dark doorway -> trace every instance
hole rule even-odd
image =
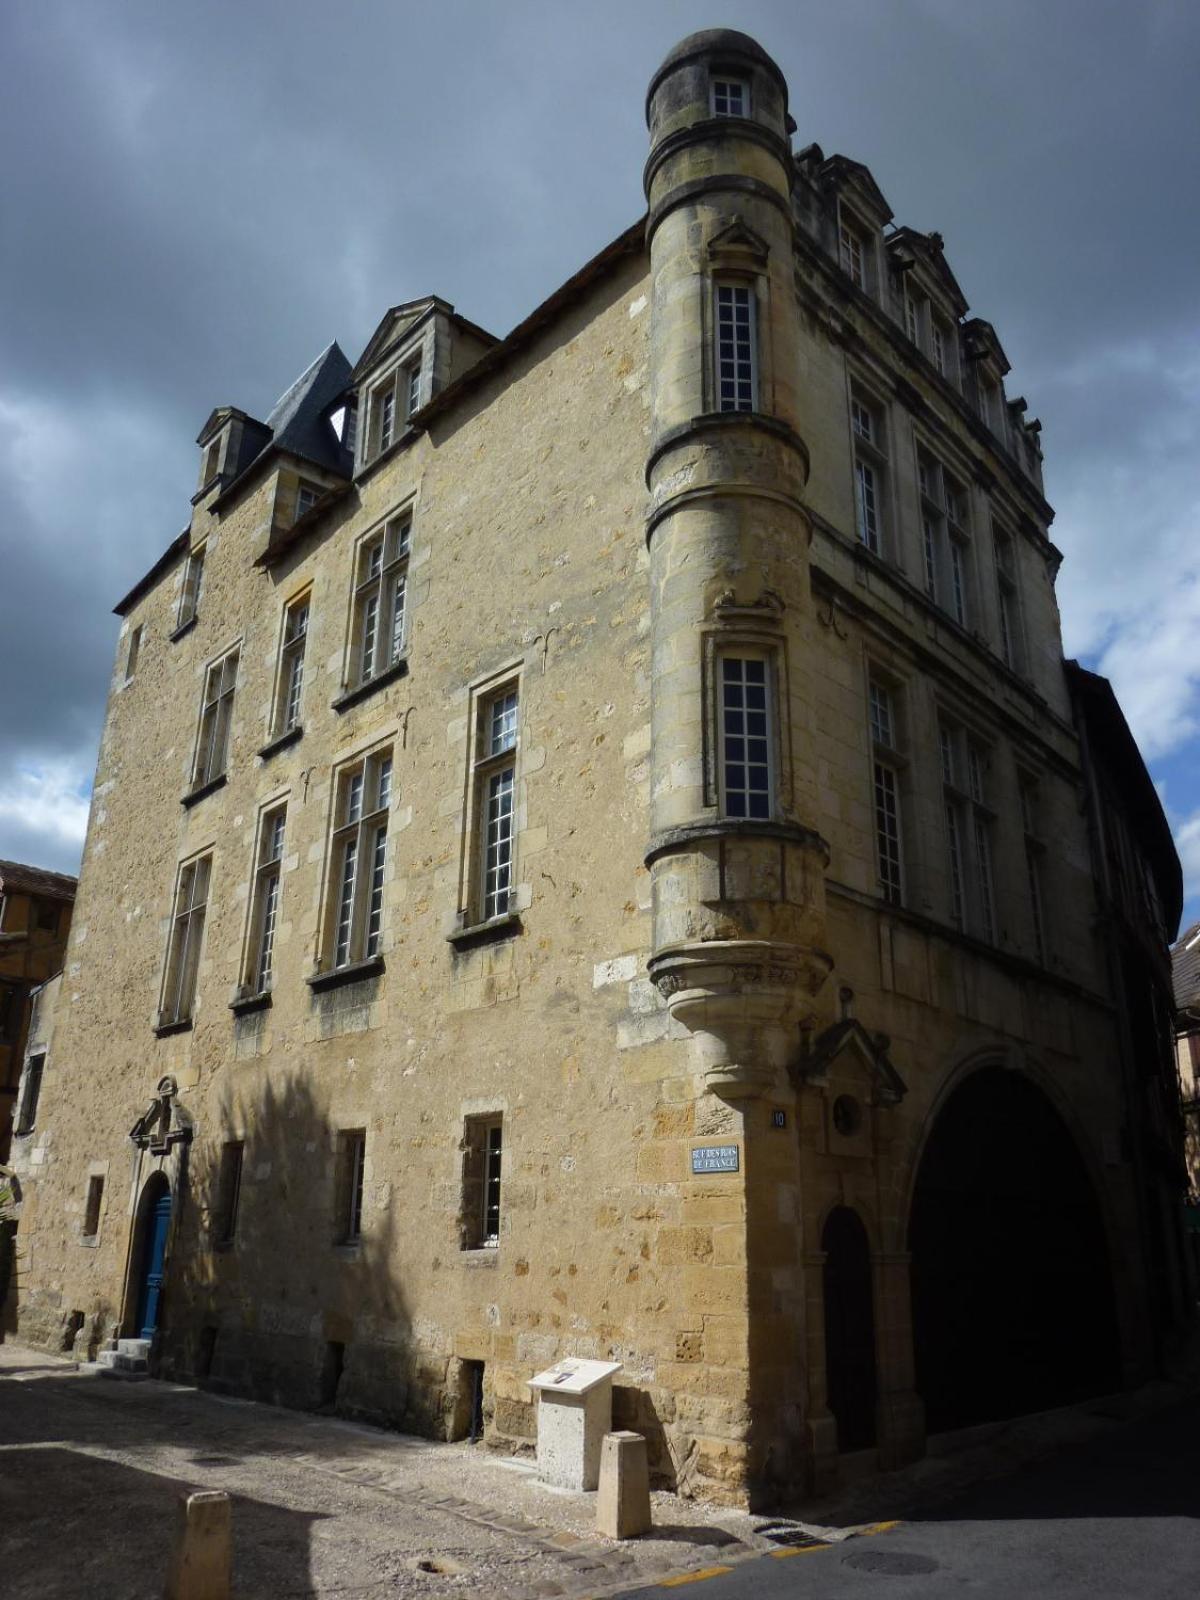
[[[839,1450],[843,1452],[866,1448],[875,1443],[877,1390],[871,1256],[867,1234],[859,1215],[848,1207],[837,1207],[830,1213],[822,1233],[821,1245],[826,1257],[823,1272],[827,1390],[829,1408],[837,1421]]]
[[[147,1183],[141,1206],[141,1251],[138,1284],[138,1299],[135,1331],[137,1338],[152,1339],[159,1325],[166,1249],[172,1209],[172,1199],[166,1179],[160,1174],[155,1174]]]
[[[933,1127],[918,1173],[910,1223],[916,1380],[931,1433],[1062,1405],[1120,1387],[1118,1337],[1103,1224],[1086,1168],[1069,1130],[1042,1092],[1021,1073],[990,1067],[972,1074],[953,1092]]]

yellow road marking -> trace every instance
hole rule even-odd
[[[868,1536],[889,1531],[901,1525],[899,1518],[887,1521],[883,1521],[870,1525],[862,1530],[862,1536]]]
[[[734,1569],[727,1566],[715,1566],[688,1573],[659,1581],[659,1587],[676,1587],[727,1574]]]
[[[784,1559],[821,1550],[827,1549],[832,1547],[821,1543],[813,1543],[803,1545],[778,1549],[768,1552],[771,1556],[777,1559]]]

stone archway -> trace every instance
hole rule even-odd
[[[909,1222],[916,1387],[924,1403],[930,1433],[1066,1404],[1120,1386],[1119,1346],[1111,1274],[1102,1215],[1083,1158],[1067,1126],[1046,1095],[1024,1073],[992,1066],[970,1073],[940,1107],[919,1163]]]

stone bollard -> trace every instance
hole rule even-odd
[[[648,1532],[652,1527],[649,1490],[646,1438],[634,1432],[620,1431],[605,1434],[602,1445],[597,1506],[597,1531],[610,1538],[629,1539]]]
[[[165,1600],[231,1600],[231,1512],[229,1495],[222,1491],[181,1494],[177,1503],[178,1511],[164,1594]]]

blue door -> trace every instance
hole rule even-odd
[[[162,1194],[152,1206],[146,1221],[143,1261],[137,1316],[138,1337],[148,1339],[153,1337],[158,1323],[166,1245],[172,1209],[172,1199],[169,1191]]]

